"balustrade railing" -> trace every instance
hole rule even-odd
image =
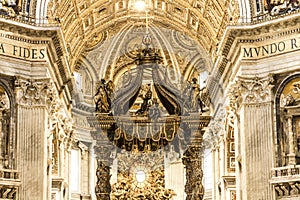
[[[9,169],[0,169],[0,199],[3,200],[13,200],[17,199],[17,194],[21,183],[19,179],[19,172],[15,170]]]
[[[280,167],[272,169],[272,178],[279,178],[293,176],[299,176],[299,180],[300,178],[300,165],[295,165],[297,166],[292,166]]]
[[[300,165],[294,165],[296,166],[290,165],[292,166],[289,166],[274,168],[271,170],[272,176],[270,182],[274,190],[276,197],[276,199],[283,199],[290,198],[295,199],[293,198],[298,198],[300,194]]]

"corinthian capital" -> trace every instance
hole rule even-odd
[[[239,77],[230,87],[227,95],[229,99],[229,104],[227,108],[227,119],[231,126],[233,126],[233,122],[236,116],[238,116],[238,110],[242,104],[252,104],[259,103],[268,102],[272,101],[273,94],[272,92],[273,84],[272,86],[273,80],[273,78],[271,75],[264,77]]]
[[[273,78],[270,74],[270,76],[259,78],[261,77],[255,77],[251,78],[245,77],[239,77],[237,81],[233,84],[232,88],[234,88],[234,95],[231,94],[233,93],[229,93],[230,101],[232,98],[237,102],[234,102],[239,104],[235,106],[239,106],[240,103],[259,103],[268,102],[272,100],[272,92],[273,84],[272,86]]]
[[[241,88],[242,94],[243,103],[257,103],[268,102],[272,100],[272,92],[273,84],[272,86],[273,79],[272,75],[267,77],[261,78],[256,77],[252,79],[240,78],[239,80]]]
[[[49,79],[37,80],[29,80],[18,78],[20,79],[16,79],[15,83],[17,96],[17,101],[19,104],[28,105],[46,105],[48,99],[48,95],[50,86],[50,83]]]

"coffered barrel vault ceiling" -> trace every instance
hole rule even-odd
[[[145,21],[145,12],[138,12],[133,9],[134,0],[66,0],[62,1],[58,0],[53,0],[48,3],[46,15],[49,23],[60,23],[61,25],[65,41],[69,51],[71,71],[74,71],[79,58],[85,52],[90,49],[91,43],[103,42],[104,36],[111,38],[120,34],[120,31],[134,23],[141,23]],[[216,57],[216,52],[218,44],[224,32],[226,26],[231,23],[235,23],[238,18],[238,3],[234,0],[177,0],[149,0],[149,11],[150,25],[154,26],[158,28],[162,28],[179,31],[187,35],[195,41],[197,45],[208,53],[212,59]]]

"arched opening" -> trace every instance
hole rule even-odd
[[[276,97],[276,121],[277,135],[276,140],[277,150],[276,165],[279,167],[293,165],[299,165],[300,163],[300,107],[300,74],[294,74],[294,75],[287,77],[281,84],[277,92]]]

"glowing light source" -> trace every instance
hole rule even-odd
[[[144,171],[142,170],[138,170],[136,173],[136,179],[138,183],[143,183],[146,179],[146,175]]]
[[[141,11],[145,11],[146,9],[146,2],[142,0],[139,0],[135,2],[135,6],[134,4],[136,10]]]

